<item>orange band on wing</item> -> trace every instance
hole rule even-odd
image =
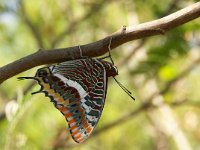
[[[77,128],[79,128],[75,125],[70,128],[71,131]]]
[[[69,122],[69,124],[71,124],[75,122],[75,120],[73,118],[67,122]]]
[[[61,108],[57,108],[62,112],[64,112],[68,110],[64,107],[59,107]]]
[[[73,132],[72,131],[71,135],[74,136],[79,133],[79,130],[77,130]]]
[[[65,114],[65,118],[68,118],[72,116],[70,112],[68,112]]]
[[[90,126],[89,125],[86,129],[86,131],[88,134],[91,133],[91,132],[93,128]]]

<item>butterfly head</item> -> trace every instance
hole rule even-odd
[[[104,66],[106,70],[107,76],[110,77],[112,76],[113,77],[117,75],[118,75],[118,71],[117,67],[113,65],[113,64],[109,62],[105,62],[104,65]]]

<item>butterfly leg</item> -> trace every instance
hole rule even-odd
[[[79,44],[78,48],[79,46],[80,56],[82,59],[88,59],[90,57],[86,56],[83,56],[81,46]]]
[[[110,58],[111,61],[114,66],[114,62],[111,55],[111,45],[112,41],[112,37],[111,35],[108,47],[109,52],[108,50],[109,53],[108,56],[106,56],[99,59],[102,59]]]
[[[82,50],[80,46],[79,44],[80,55],[81,59],[82,57],[83,59]]]

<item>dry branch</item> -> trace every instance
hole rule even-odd
[[[98,41],[81,46],[84,56],[88,56],[92,57],[99,56],[106,53],[108,50],[108,44],[111,36],[113,37],[111,48],[117,47],[129,41],[155,35],[162,34],[169,30],[192,20],[200,16],[200,2],[196,3],[163,18],[153,21],[134,26],[127,27],[120,30],[105,38]],[[75,47],[61,48],[57,49],[41,50],[37,52],[15,61],[7,65],[0,68],[0,84],[6,80],[11,77],[36,66],[53,63],[61,62],[73,59],[80,58],[78,46],[73,46]]]

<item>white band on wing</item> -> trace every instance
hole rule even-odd
[[[83,88],[80,84],[75,81],[65,78],[63,75],[59,74],[55,74],[53,75],[59,78],[66,84],[76,89],[78,92],[80,96],[80,99],[82,99],[89,94],[83,89]]]

